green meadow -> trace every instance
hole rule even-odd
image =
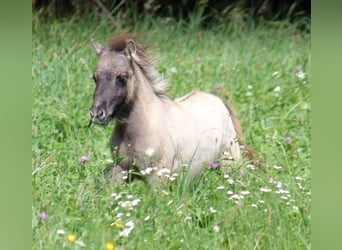
[[[33,12],[32,20],[32,249],[233,249],[311,249],[311,113],[310,96],[311,80],[310,32],[298,30],[298,23],[280,22],[267,22],[254,26],[246,23],[237,17],[229,21],[202,27],[196,16],[188,22],[176,21],[169,18],[152,18],[147,16],[134,23],[127,23],[116,17],[117,23],[113,26],[105,17],[94,15],[56,20],[44,18]],[[92,74],[98,59],[90,43],[91,37],[104,44],[114,33],[127,28],[141,44],[148,45],[151,53],[156,59],[156,68],[169,81],[168,92],[175,99],[195,89],[209,92],[219,85],[221,94],[233,104],[241,123],[246,142],[254,147],[262,161],[260,167],[246,161],[227,175],[224,171],[204,166],[203,176],[196,180],[189,179],[185,169],[161,188],[153,188],[138,180],[120,185],[108,179],[103,172],[112,159],[109,148],[109,140],[114,122],[105,127],[94,125],[88,127],[89,118],[88,113],[94,89]],[[81,156],[87,156],[86,161],[80,161]]]

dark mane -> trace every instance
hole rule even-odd
[[[141,69],[146,77],[149,81],[155,93],[159,96],[167,96],[165,89],[167,84],[167,82],[163,79],[161,77],[159,73],[155,68],[153,62],[151,58],[148,54],[145,48],[140,44],[136,42],[128,32],[122,32],[113,37],[109,42],[109,47],[110,51],[119,52],[123,52],[126,48],[129,40],[134,40],[136,47],[136,55],[132,58],[138,65]]]

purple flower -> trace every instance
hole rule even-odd
[[[286,136],[284,139],[287,143],[291,143],[292,142],[292,138],[290,136]]]
[[[42,212],[38,214],[38,218],[42,220],[44,220],[48,219],[48,216],[46,212]]]
[[[302,71],[302,67],[301,66],[297,66],[296,65],[295,70],[297,73]]]
[[[214,162],[210,162],[209,164],[209,168],[214,169],[220,168],[218,167],[220,166],[218,162],[212,161]]]
[[[91,159],[88,158],[90,157],[84,156],[80,156],[78,159],[79,162],[83,164]]]

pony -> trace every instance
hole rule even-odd
[[[148,182],[153,183],[159,170],[164,170],[168,173],[177,173],[182,167],[187,168],[190,173],[196,176],[200,175],[204,167],[224,155],[230,165],[240,162],[242,158],[242,151],[240,142],[242,138],[241,127],[233,108],[216,95],[195,90],[188,94],[174,100],[169,97],[166,91],[166,81],[162,79],[146,49],[127,34],[121,34],[111,40],[108,47],[106,47],[92,39],[93,44],[98,60],[93,76],[95,87],[93,95],[93,102],[89,110],[90,122],[106,126],[111,120],[115,120],[115,125],[110,140],[110,147],[115,161],[119,155],[122,160],[113,167],[112,171],[114,179],[121,179],[124,173],[131,170],[142,172],[148,172]]]

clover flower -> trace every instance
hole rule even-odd
[[[218,162],[214,161],[209,163],[209,168],[214,169],[218,169],[220,165]]]
[[[78,159],[78,161],[82,164],[83,164],[90,160],[91,159],[87,156],[80,156]]]
[[[38,214],[38,218],[42,220],[44,220],[48,219],[48,216],[46,212],[42,212]]]

